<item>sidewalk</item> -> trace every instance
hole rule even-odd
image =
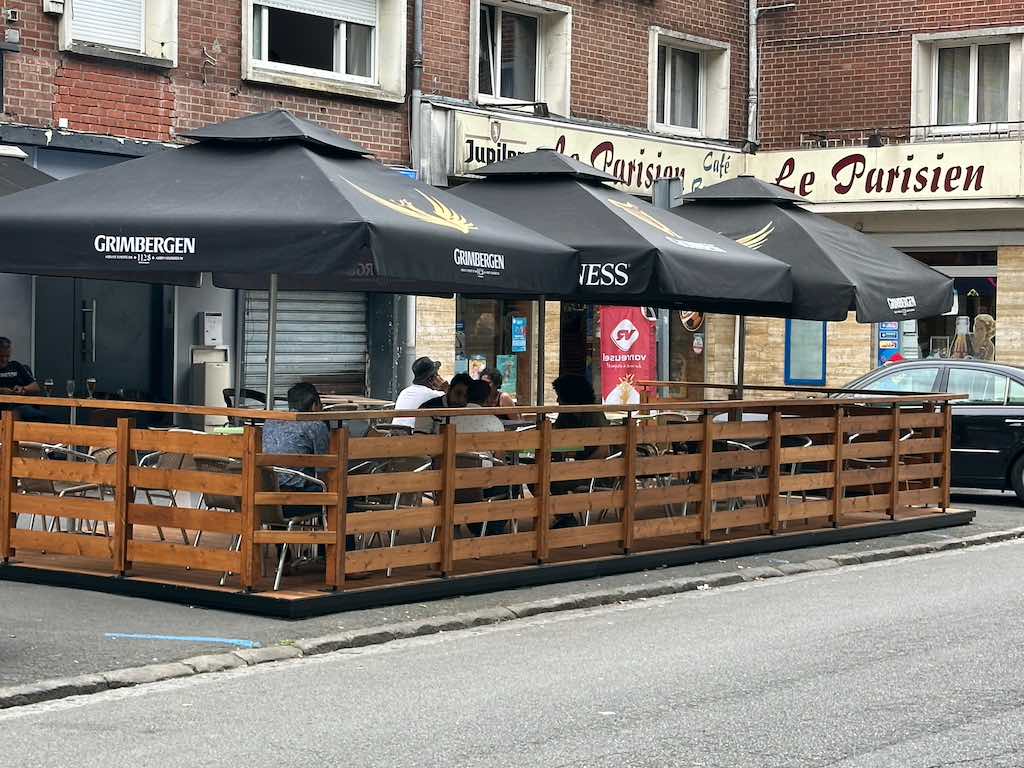
[[[0,582],[0,605],[4,605],[0,628],[0,688],[49,679],[176,661],[191,657],[346,633],[366,628],[448,617],[481,611],[509,614],[506,608],[536,601],[552,601],[549,606],[571,605],[606,590],[626,590],[668,579],[690,579],[717,574],[743,574],[751,569],[767,567],[786,571],[788,566],[844,555],[948,541],[1024,527],[1024,511],[1012,494],[954,494],[953,506],[978,510],[975,523],[968,526],[672,568],[467,597],[354,612],[299,621],[284,621],[201,609],[92,592]],[[148,638],[124,638],[117,635],[144,635]]]

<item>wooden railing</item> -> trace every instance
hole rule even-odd
[[[330,453],[313,456],[263,454],[260,426],[246,426],[241,434],[219,435],[135,428],[131,418],[120,418],[112,428],[21,422],[7,409],[0,422],[0,558],[5,563],[25,556],[54,568],[76,567],[131,577],[150,566],[173,570],[184,581],[194,572],[211,572],[246,590],[265,588],[276,545],[323,545],[327,556],[321,586],[340,590],[352,574],[387,573],[404,580],[570,559],[695,545],[728,538],[779,533],[788,526],[832,527],[949,508],[950,409],[947,395],[869,399],[664,402],[631,407],[622,424],[557,430],[547,416],[615,410],[599,406],[514,409],[519,418],[536,418],[535,429],[497,434],[460,432],[455,424],[441,425],[439,434],[353,437],[343,423],[331,433]],[[212,409],[222,416],[250,420],[389,420],[399,412],[308,414]],[[326,484],[322,492],[295,492],[277,487],[275,466],[315,471]],[[325,525],[315,515],[289,531],[283,512],[291,507],[323,509]],[[0,397],[0,403],[68,407],[68,400]],[[408,413],[442,418],[467,414],[463,409]],[[123,410],[145,411],[156,406],[134,403]],[[742,408],[746,421],[728,418]]]

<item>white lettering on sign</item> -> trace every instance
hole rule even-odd
[[[134,261],[140,264],[147,264],[153,261],[183,261],[185,255],[196,254],[196,237],[130,236],[101,234],[94,237],[94,248],[96,252],[103,255],[106,260],[127,261]]]
[[[469,251],[457,248],[453,252],[454,263],[460,267],[465,267],[460,271],[475,274],[479,277],[500,275],[505,270],[505,256],[501,254],[476,251]]]
[[[581,264],[579,284],[586,287],[622,287],[627,285],[629,281],[628,267],[626,263],[607,263],[603,264]]]
[[[916,296],[905,296],[903,297],[888,297],[887,302],[891,311],[898,315],[905,315],[917,310]]]

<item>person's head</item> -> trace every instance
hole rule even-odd
[[[440,367],[440,362],[435,361],[428,357],[419,357],[412,365],[413,380],[415,384],[430,386],[437,378],[437,373]]]
[[[13,349],[12,341],[6,337],[0,337],[0,367],[5,366],[10,362]]]
[[[556,378],[553,385],[559,405],[589,405],[596,404],[597,399],[592,385],[584,376],[573,374],[567,374]]]
[[[493,392],[497,392],[500,391],[503,384],[503,375],[496,369],[488,367],[482,370],[480,375],[480,379],[488,383],[491,387]]]
[[[288,391],[287,395],[289,410],[297,412],[313,412],[322,410],[322,406],[319,393],[314,385],[307,383],[299,383],[292,386]]]
[[[459,373],[454,376],[450,382],[447,394],[447,404],[452,407],[464,407],[469,401],[469,395],[470,385],[474,382],[467,373]]]
[[[488,403],[491,395],[491,384],[481,379],[479,380],[472,380],[469,386],[468,393],[468,402],[475,405],[484,406]]]

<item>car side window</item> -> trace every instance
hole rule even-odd
[[[924,367],[904,368],[900,369],[897,364],[892,371],[866,384],[863,389],[870,391],[878,391],[904,393],[927,393],[933,391],[938,369],[937,367]]]
[[[1007,377],[990,371],[971,368],[958,368],[950,367],[947,385],[947,392],[951,394],[967,394],[967,399],[958,401],[976,405],[1002,405],[1005,401],[1009,382]]]
[[[1024,405],[1024,384],[1012,379],[1011,378],[1009,389],[1008,404],[1013,405]]]

